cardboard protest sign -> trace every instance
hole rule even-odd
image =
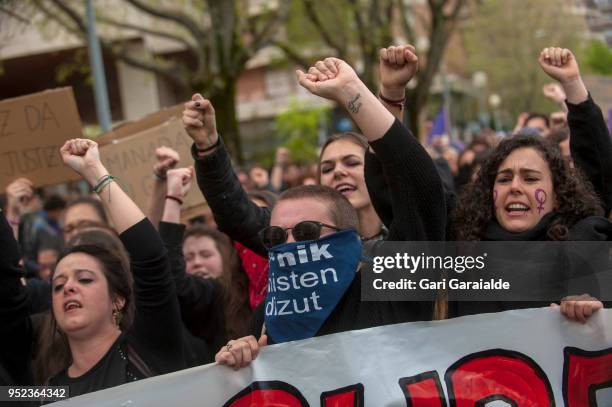
[[[120,124],[111,130],[96,137],[95,139],[99,146],[103,146],[112,142],[141,132],[160,125],[172,118],[181,118],[184,105],[180,104],[160,110],[145,116],[136,121],[132,121]]]
[[[33,181],[36,186],[48,185],[79,178],[77,174],[62,162],[59,150],[67,139],[82,137],[82,125],[73,94],[72,88],[59,88],[29,95],[0,101],[0,189],[3,190],[13,180],[20,177],[26,177]]]
[[[477,315],[435,322],[420,322],[399,324],[329,335],[263,347],[256,361],[248,367],[235,371],[229,367],[212,364],[122,385],[57,403],[56,406],[169,406],[285,406],[289,407],[328,406],[396,407],[401,406],[444,406],[467,407],[530,406],[603,407],[612,405],[612,310],[599,310],[584,324],[567,321],[556,309],[544,308]]]
[[[100,148],[100,154],[102,162],[111,175],[118,177],[119,183],[122,187],[142,210],[147,210],[147,200],[151,193],[154,180],[153,167],[156,162],[155,150],[159,147],[164,146],[172,148],[180,154],[181,159],[176,168],[194,165],[190,150],[192,142],[186,133],[180,120],[176,118],[170,118],[167,122],[134,135],[117,140],[113,143],[107,144]],[[188,208],[202,204],[204,200],[194,180],[194,184],[184,203],[183,208]]]

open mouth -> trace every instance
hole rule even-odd
[[[350,184],[346,183],[341,183],[343,184],[339,184],[335,187],[335,191],[336,190],[342,194],[342,195],[347,196],[349,195],[357,189],[356,187]]]
[[[82,308],[82,306],[78,301],[72,300],[67,302],[66,302],[64,306],[64,311],[67,312],[72,311],[76,309]]]
[[[530,209],[531,208],[527,205],[522,203],[510,203],[512,204],[508,204],[505,208],[506,212],[511,216],[518,216],[526,214]]]

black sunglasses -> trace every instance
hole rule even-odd
[[[340,228],[320,222],[306,220],[308,221],[303,221],[290,228],[282,228],[278,226],[270,226],[263,229],[258,233],[264,246],[268,249],[286,242],[288,238],[288,230],[292,230],[292,234],[295,241],[317,240],[321,235],[321,231],[323,226],[338,231],[342,230]]]

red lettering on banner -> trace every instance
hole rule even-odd
[[[364,386],[360,383],[357,384],[322,393],[320,398],[321,402],[321,407],[364,407]]]
[[[451,407],[481,407],[495,400],[502,400],[513,406],[535,407],[554,406],[554,398],[550,384],[547,377],[541,368],[529,357],[519,352],[497,349],[467,355],[455,363],[446,371],[445,380],[449,394],[448,396]]]
[[[403,392],[406,400],[407,407],[446,407],[446,402],[437,371],[430,371],[414,376],[399,379],[399,385]]]
[[[612,387],[612,348],[605,349],[600,351],[587,351],[571,347],[565,347],[564,352],[563,397],[566,407],[582,407],[586,406],[597,407],[596,396],[596,391],[604,388],[608,388]]]
[[[262,381],[260,382],[254,382],[250,385],[241,391],[224,404],[224,407],[257,407],[272,406],[295,407],[310,407],[306,400],[296,388],[287,383],[280,381]]]

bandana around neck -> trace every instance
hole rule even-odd
[[[331,234],[317,240],[281,244],[269,250],[269,280],[265,308],[265,327],[274,344],[313,337],[334,309],[354,279],[361,255],[361,242],[357,232],[352,229]]]

